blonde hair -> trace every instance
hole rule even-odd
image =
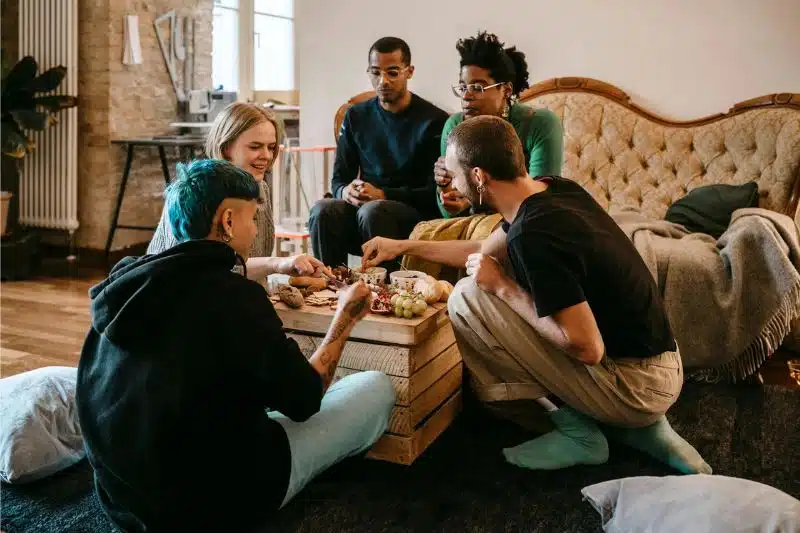
[[[280,146],[284,131],[282,120],[270,109],[256,104],[241,102],[235,102],[230,104],[219,113],[212,124],[205,141],[205,152],[208,157],[214,159],[226,159],[225,152],[236,140],[243,133],[253,127],[264,122],[270,122],[275,128],[277,141]],[[278,151],[276,148],[276,161]]]

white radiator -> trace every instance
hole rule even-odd
[[[35,143],[35,149],[24,157],[21,175],[19,200],[21,224],[35,227],[68,230],[71,234],[79,227],[77,193],[78,157],[78,108],[60,110],[56,116],[58,123],[40,132],[29,132]],[[59,87],[53,94],[67,94],[78,96],[78,0],[21,0],[19,4],[19,58],[30,55],[38,62],[40,74],[53,66],[64,65],[68,72]]]

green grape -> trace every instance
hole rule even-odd
[[[397,300],[401,297],[400,296],[399,294],[395,294],[391,297],[391,301],[392,305],[396,305]]]
[[[414,303],[413,299],[408,298],[410,299],[405,299],[402,304],[403,309],[409,310],[413,307]]]
[[[413,306],[412,309],[413,313],[417,315],[421,315],[426,311],[427,307],[427,305],[424,300],[422,301],[416,301]]]
[[[404,309],[400,306],[396,306],[394,310],[395,316],[399,318],[402,318],[404,315]]]
[[[409,319],[413,318],[414,315],[410,308],[409,310],[408,308],[404,310],[404,317],[407,319]]]

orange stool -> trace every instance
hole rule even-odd
[[[303,253],[308,254],[310,233],[307,231],[294,231],[276,227],[275,232],[276,257],[285,257],[292,255],[284,250],[284,243],[291,243],[292,246],[296,245],[297,241],[300,240],[300,247]]]

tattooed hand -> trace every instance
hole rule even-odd
[[[364,317],[369,311],[372,298],[372,292],[363,281],[358,281],[340,293],[338,305],[338,310],[348,318],[357,321]]]

